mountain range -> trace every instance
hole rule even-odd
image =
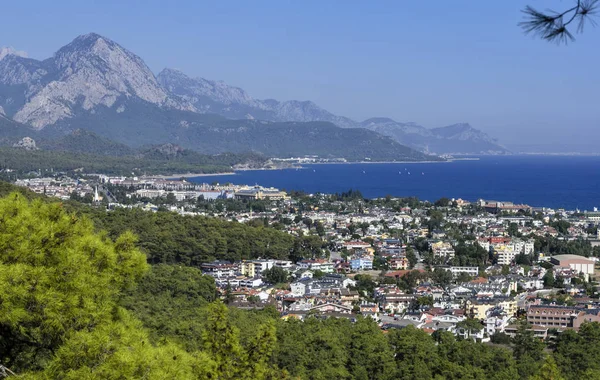
[[[72,132],[84,130],[128,147],[171,143],[207,154],[254,151],[269,156],[285,157],[317,154],[322,157],[342,157],[352,160],[422,160],[435,159],[434,154],[457,154],[506,153],[505,149],[484,133],[464,124],[434,129],[427,129],[412,123],[400,123],[384,118],[369,119],[361,123],[329,112],[309,101],[256,100],[242,89],[220,82],[199,78],[191,78],[178,70],[166,69],[155,76],[142,59],[110,39],[93,33],[80,36],[43,61],[28,58],[24,52],[4,48],[0,50],[0,143],[8,144],[15,139],[27,136],[46,141],[45,146],[73,146]],[[60,140],[71,138],[70,142],[61,144]]]

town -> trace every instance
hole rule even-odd
[[[266,257],[254,260],[204,262],[199,266],[204,274],[213,277],[223,299],[231,305],[247,309],[275,306],[282,318],[303,320],[308,316],[355,319],[359,315],[371,317],[385,330],[413,326],[429,333],[447,331],[461,337],[493,342],[515,335],[519,321],[525,320],[536,337],[547,338],[566,329],[577,330],[584,321],[600,321],[600,304],[595,273],[600,248],[599,211],[557,210],[502,201],[449,199],[443,198],[431,203],[409,198],[364,199],[356,190],[338,194],[307,194],[253,186],[225,184],[199,184],[184,180],[144,177],[110,177],[102,175],[87,175],[77,179],[59,175],[52,178],[17,179],[16,184],[47,195],[86,202],[111,210],[118,208],[140,208],[149,212],[170,211],[186,215],[204,215],[282,230],[291,235],[302,237],[307,246],[306,255],[295,260],[279,260]]]

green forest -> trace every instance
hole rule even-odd
[[[135,211],[107,212],[72,203],[52,201],[25,191],[6,193],[14,188],[2,183],[0,205],[0,364],[9,370],[9,378],[38,379],[419,379],[600,379],[600,324],[585,323],[578,333],[566,331],[549,345],[534,338],[524,324],[515,337],[496,345],[458,339],[446,332],[427,333],[413,328],[382,330],[371,319],[358,317],[357,321],[313,316],[304,321],[284,320],[272,306],[257,310],[243,310],[228,306],[218,299],[214,279],[200,274],[197,263],[215,258],[287,257],[291,254],[310,254],[315,247],[275,230],[206,218],[188,218],[165,212],[140,214]]]
[[[134,154],[119,156],[111,156],[89,153],[47,150],[39,150],[31,151],[15,148],[1,147],[0,152],[0,170],[9,169],[19,173],[38,172],[42,175],[49,175],[55,172],[67,172],[82,171],[88,173],[104,173],[108,175],[126,175],[159,174],[170,175],[174,173],[216,173],[231,172],[233,165],[241,164],[262,165],[267,161],[263,156],[251,153],[208,155],[204,155],[191,151],[184,151],[174,156],[165,155],[154,149]]]

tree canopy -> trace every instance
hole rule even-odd
[[[149,252],[150,262],[159,249],[151,246],[151,235],[142,234],[139,241],[126,227],[132,219],[124,219],[108,232],[103,232],[107,220],[118,221],[120,217],[105,219],[86,209],[70,212],[64,204],[18,193],[13,193],[0,200],[0,362],[24,379],[207,379],[417,379],[575,379],[600,377],[600,323],[584,323],[578,332],[571,330],[560,333],[549,350],[525,325],[520,326],[514,339],[505,336],[501,346],[481,344],[470,339],[462,340],[443,330],[431,334],[413,327],[383,331],[372,318],[357,316],[355,321],[345,318],[326,318],[322,315],[307,316],[304,321],[283,319],[275,308],[244,310],[226,306],[218,299],[214,280],[183,260],[148,265],[138,245]],[[370,294],[376,284],[369,276],[356,275],[357,289]],[[235,225],[219,221],[209,226],[219,233]],[[460,326],[477,331],[483,327],[479,322],[468,320]],[[139,228],[156,219],[140,217]],[[168,219],[183,227],[189,219]],[[185,237],[172,231],[164,239]],[[421,305],[431,305],[431,299],[420,298]],[[201,244],[206,235],[199,235],[193,244]],[[402,279],[408,283],[417,281],[406,276]],[[257,243],[249,241],[248,248]],[[250,234],[249,239],[260,238]]]
[[[0,200],[0,288],[0,360],[7,364],[15,364],[21,368],[37,368],[34,362],[43,362],[49,358],[54,349],[72,334],[111,320],[118,296],[137,281],[147,269],[145,256],[135,247],[135,237],[130,233],[124,233],[113,241],[104,234],[96,234],[90,220],[65,213],[60,204],[49,204],[38,200],[30,201],[21,195],[14,193]]]

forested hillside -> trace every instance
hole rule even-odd
[[[243,259],[270,258],[287,259],[294,248],[295,237],[271,228],[253,227],[241,223],[224,221],[216,218],[197,216],[183,216],[169,212],[152,213],[140,210],[119,209],[109,213],[102,210],[86,210],[94,220],[99,228],[107,231],[111,237],[115,237],[128,230],[133,231],[139,238],[139,246],[148,256],[148,261],[153,264],[157,263],[180,264],[198,266],[203,262],[208,262],[216,259],[234,261]]]
[[[38,150],[31,151],[15,148],[0,148],[0,169],[9,169],[22,173],[26,173],[30,171],[39,171],[43,174],[60,171],[67,172],[78,170],[83,170],[87,173],[103,173],[108,175],[155,174],[161,174],[168,175],[176,173],[213,173],[232,172],[232,165],[243,164],[252,166],[256,165],[260,166],[266,162],[266,158],[256,154],[248,153],[235,154],[203,155],[195,152],[183,153],[173,156],[169,156],[154,152],[154,147],[142,153],[123,156],[111,156],[62,151]]]

